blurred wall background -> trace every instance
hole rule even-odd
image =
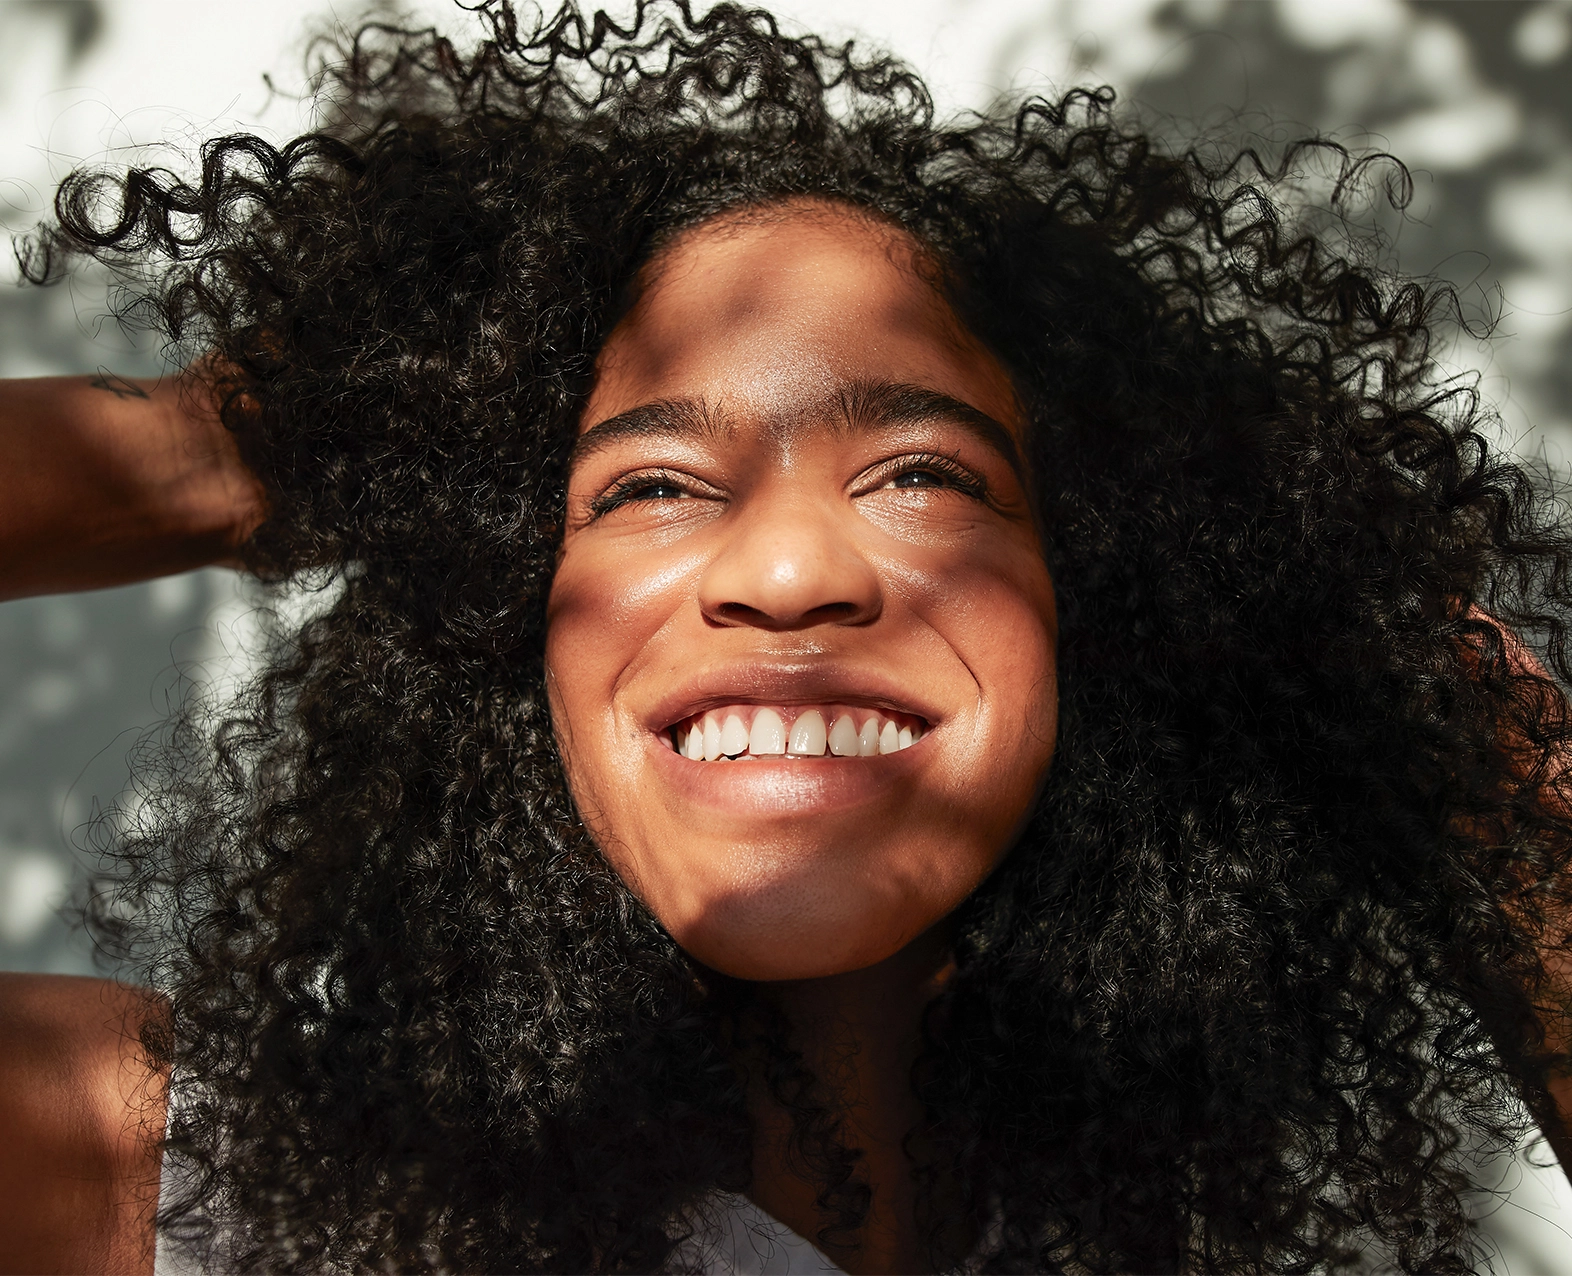
[[[1499,407],[1507,442],[1561,474],[1572,459],[1572,0],[783,0],[771,6],[789,24],[873,42],[906,57],[928,76],[942,109],[984,107],[1006,95],[1107,82],[1169,137],[1255,142],[1267,150],[1309,132],[1396,154],[1413,169],[1414,195],[1404,216],[1364,210],[1389,235],[1394,261],[1406,272],[1454,283],[1474,319],[1499,318],[1492,341],[1459,335],[1447,358]],[[210,570],[123,589],[0,603],[0,969],[90,973],[91,952],[58,911],[88,862],[84,832],[97,807],[112,801],[127,776],[126,750],[169,712],[181,680],[243,673],[258,597],[232,574]],[[299,0],[244,5],[172,0],[0,0],[0,231],[24,235],[45,211],[54,183],[76,164],[180,157],[213,132],[246,127],[280,140],[305,126],[304,57],[309,32],[365,14],[366,7]],[[105,321],[104,283],[87,270],[51,290],[17,286],[14,266],[0,276],[0,377],[87,373],[104,366],[126,375],[157,375],[165,365],[158,347]],[[1480,1202],[1502,1269],[1517,1273],[1572,1271],[1572,1190],[1543,1153],[1480,1167]],[[467,17],[441,0],[401,8],[460,34]],[[1307,194],[1327,194],[1307,172]]]

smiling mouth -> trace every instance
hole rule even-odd
[[[776,707],[742,704],[722,706],[686,718],[668,728],[665,736],[675,752],[691,761],[739,761],[762,758],[867,757],[902,751],[921,739],[927,727],[921,718],[902,712],[836,705]]]

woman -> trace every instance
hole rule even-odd
[[[91,914],[98,936],[141,958],[147,992],[12,984],[6,1101],[28,1122],[12,1227],[41,1233],[67,1197],[49,1165],[105,1185],[77,1239],[120,1262],[151,1259],[148,1202],[161,1167],[163,1233],[215,1267],[638,1271],[748,1264],[734,1230],[762,1210],[846,1271],[1468,1268],[1475,1258],[1461,1195],[1469,1150],[1519,1138],[1531,1112],[1557,1140],[1567,1094],[1565,725],[1557,687],[1513,633],[1532,635],[1563,679],[1568,539],[1524,472],[1486,446],[1476,402],[1437,386],[1427,344],[1444,296],[1388,279],[1279,224],[1266,177],[1159,154],[1090,94],[943,127],[904,68],[780,36],[763,13],[650,9],[628,31],[567,11],[535,27],[494,6],[472,56],[429,34],[370,28],[333,76],[331,127],[278,151],[247,137],[210,144],[199,186],[156,173],[71,179],[28,267],[41,280],[72,252],[162,267],[145,287],[168,331],[201,356],[182,383],[14,384],[6,408],[22,487],[6,536],[11,590],[79,587],[235,556],[270,579],[332,577],[339,591],[278,648],[253,690],[215,719],[188,713],[116,833],[120,874]],[[83,1098],[74,1109],[43,1088],[64,1076]]]

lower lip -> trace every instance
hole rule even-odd
[[[888,801],[908,786],[926,751],[917,757],[922,741],[895,753],[861,757],[770,757],[731,762],[700,762],[681,756],[659,737],[649,736],[656,771],[664,782],[692,803],[738,815],[781,816],[831,813]]]

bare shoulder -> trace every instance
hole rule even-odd
[[[6,1151],[0,1158],[0,1272],[151,1272],[153,1261],[152,1215],[158,1198],[158,1148],[164,1117],[162,1078],[149,1072],[138,1037],[142,1025],[162,1012],[150,994],[109,981],[88,978],[0,973],[0,1136]]]

